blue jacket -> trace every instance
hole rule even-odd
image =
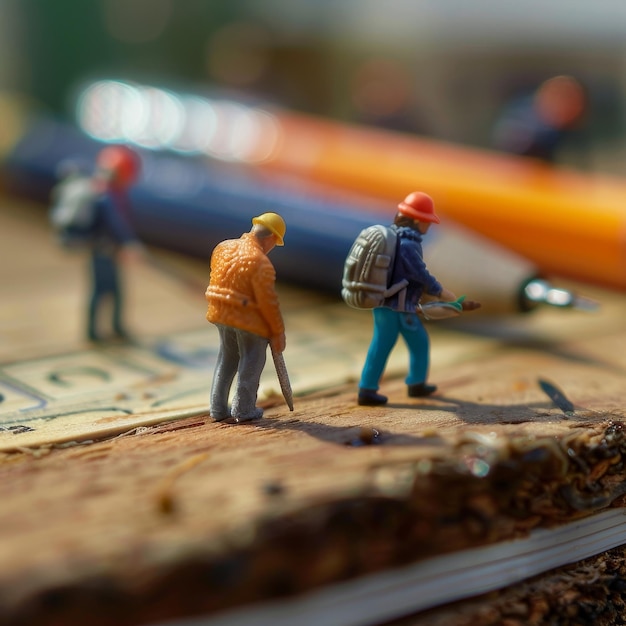
[[[94,251],[101,253],[112,253],[121,246],[132,242],[136,239],[133,231],[126,219],[122,214],[119,200],[110,192],[104,192],[98,196],[94,203],[94,220],[91,227]]]
[[[424,292],[431,295],[440,295],[443,286],[429,273],[423,260],[422,243],[422,234],[409,227],[398,227],[392,224],[391,228],[397,233],[398,242],[392,274],[392,285],[404,279],[409,281],[403,297],[401,292],[385,300],[384,306],[394,309],[399,310],[399,301],[404,297],[405,302],[402,310],[414,312],[421,296]]]

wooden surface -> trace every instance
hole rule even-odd
[[[92,624],[144,623],[183,614],[213,610],[379,570],[437,552],[491,542],[622,502],[622,422],[626,416],[626,298],[594,290],[604,307],[596,314],[544,310],[531,318],[494,321],[476,317],[463,326],[432,326],[432,380],[440,386],[436,397],[409,399],[400,375],[405,354],[399,349],[382,390],[391,397],[388,407],[358,407],[355,403],[355,377],[369,340],[369,320],[327,298],[302,299],[302,292],[281,286],[288,336],[287,365],[305,373],[306,347],[330,341],[327,331],[310,325],[348,315],[347,331],[333,339],[334,350],[350,355],[345,361],[331,364],[333,384],[302,386],[291,414],[278,395],[264,394],[265,419],[238,426],[213,423],[200,403],[193,416],[114,433],[100,441],[7,448],[0,455],[0,623],[80,623],[89,614]],[[0,213],[0,277],[2,288],[0,360],[7,362],[88,349],[82,338],[81,314],[85,287],[83,263],[58,251],[49,237],[41,209],[8,202]],[[145,266],[129,267],[129,320],[138,337],[150,337],[206,328],[204,300],[183,285]],[[575,410],[565,415],[540,388],[539,378],[550,382],[574,404]],[[195,280],[203,282],[207,264],[168,259]],[[604,459],[596,454],[610,435],[614,444]],[[495,480],[506,470],[507,489],[495,490]]]

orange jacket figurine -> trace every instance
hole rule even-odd
[[[276,353],[283,353],[285,346],[284,325],[275,288],[275,270],[267,255],[276,245],[282,246],[286,227],[282,218],[277,213],[265,213],[252,220],[253,226],[251,231],[242,235],[239,239],[227,240],[217,245],[211,257],[211,273],[210,282],[205,294],[208,302],[207,320],[217,326],[220,338],[220,346],[211,391],[210,413],[214,420],[221,421],[231,417],[238,423],[262,417],[263,410],[255,406],[261,373],[265,364],[268,343]],[[228,406],[228,396],[236,374],[237,382],[231,410]]]

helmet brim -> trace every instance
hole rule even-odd
[[[402,201],[398,206],[399,212],[409,218],[423,222],[427,222],[439,224],[440,222],[440,218],[434,212],[430,213],[424,213],[418,210],[414,207]]]

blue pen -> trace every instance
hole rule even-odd
[[[361,201],[336,201],[327,190],[312,191],[312,187],[285,178],[279,183],[252,173],[221,166],[211,168],[198,158],[142,151],[142,176],[130,193],[133,224],[137,234],[144,242],[208,259],[212,249],[221,240],[238,236],[249,229],[251,216],[268,211],[280,212],[288,226],[288,246],[273,253],[272,260],[281,279],[312,287],[339,292],[343,263],[350,245],[360,230],[378,219],[388,219],[378,214],[363,213]],[[90,138],[71,126],[49,119],[41,119],[22,139],[5,161],[4,167],[14,190],[46,200],[52,186],[56,183],[59,164],[72,160],[79,165],[92,163],[103,144]]]
[[[130,194],[133,223],[138,236],[147,243],[208,259],[214,246],[224,239],[237,237],[249,229],[251,216],[271,211],[281,214],[287,223],[286,246],[273,252],[272,259],[281,280],[339,294],[345,258],[352,243],[361,230],[375,223],[390,224],[396,211],[396,206],[311,184],[301,179],[262,175],[250,169],[172,153],[143,150],[143,175]],[[451,290],[481,301],[484,313],[506,313],[530,310],[542,302],[560,307],[593,309],[593,303],[566,290],[555,288],[538,274],[531,263],[484,239],[447,223],[438,228],[425,244],[425,257],[432,273]],[[74,127],[51,118],[40,118],[23,136],[4,161],[5,174],[14,190],[47,200],[50,189],[57,182],[59,165],[70,160],[89,168],[103,144],[89,137]]]

